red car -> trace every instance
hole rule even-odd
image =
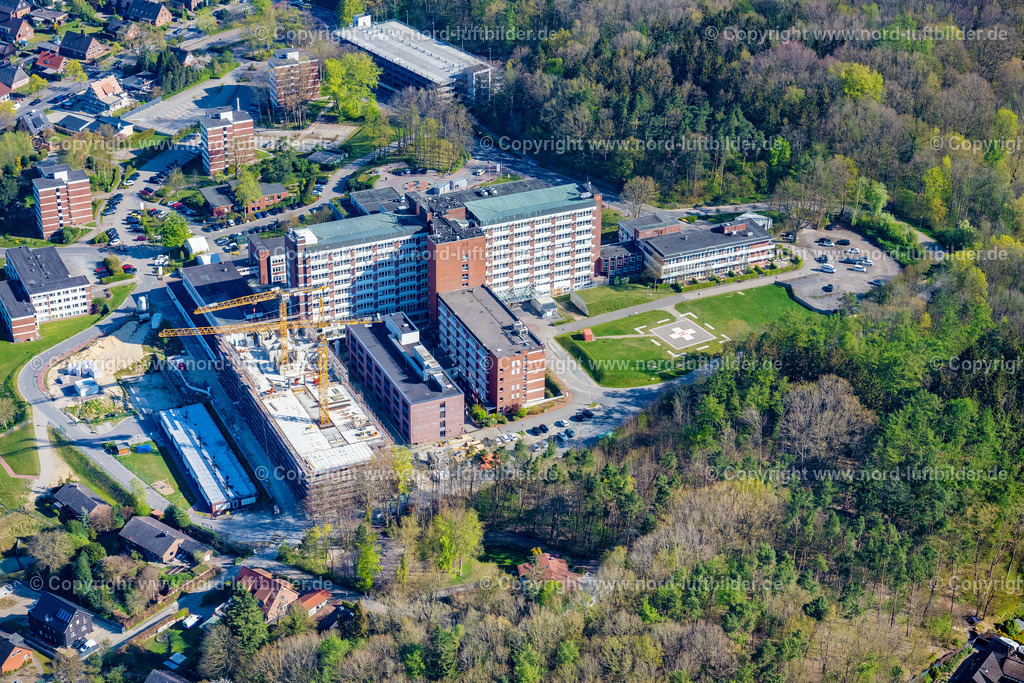
[[[141,190],[140,194],[145,195],[149,195],[153,193],[152,189],[147,187],[142,190]]]
[[[181,207],[183,205],[179,202],[174,202],[169,205],[173,208],[177,209]]]
[[[136,241],[145,241],[148,239],[146,235],[139,235],[136,239]]]

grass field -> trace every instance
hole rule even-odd
[[[611,209],[606,208],[602,210],[602,231],[601,244],[608,244],[618,242],[618,234],[619,222],[625,217],[621,212]]]
[[[131,499],[130,494],[79,450],[53,429],[49,430],[51,442],[58,455],[75,474],[78,481],[92,489],[109,503],[114,506],[130,504]]]
[[[504,174],[494,179],[479,184],[479,186],[489,186],[522,180],[521,176],[513,174]]]
[[[734,340],[740,339],[762,325],[792,311],[809,316],[814,315],[789,298],[788,293],[781,287],[769,285],[745,291],[719,295],[711,298],[679,303],[675,309],[681,313],[690,312],[697,316],[696,320],[703,326],[710,325],[718,335],[725,335]]]
[[[640,313],[635,315],[595,326],[591,329],[595,337],[606,337],[620,335],[635,335],[638,327],[645,326],[649,329],[658,326],[659,323],[664,324],[672,321],[672,316],[668,313],[660,310]]]
[[[16,474],[38,474],[39,464],[34,438],[34,431],[31,425],[27,425],[0,439],[0,455]],[[18,508],[27,503],[31,480],[14,478],[7,475],[6,471],[0,468],[0,503],[10,509]]]
[[[673,358],[664,342],[657,346],[653,335],[630,337],[600,338],[609,336],[635,334],[635,328],[645,324],[650,329],[671,316],[666,311],[651,311],[596,326],[592,330],[597,338],[590,342],[583,342],[581,332],[561,335],[555,338],[591,375],[601,386],[622,388],[654,384],[687,374],[694,366],[685,360],[720,354],[723,347],[719,340],[708,343],[700,352],[689,351],[685,357]],[[725,335],[732,340],[738,340],[770,321],[785,315],[808,316],[814,315],[789,298],[785,289],[772,285],[766,285],[751,290],[719,295],[679,304],[675,307],[679,314],[694,313],[697,322],[717,336]]]
[[[612,285],[581,290],[577,293],[587,305],[589,316],[594,316],[665,297],[675,292],[669,286],[664,285],[654,290],[642,284],[633,283],[618,285]]]
[[[180,471],[171,454],[165,449],[161,448],[158,452],[146,453],[132,453],[131,455],[118,457],[120,461],[139,478],[151,485],[156,481],[165,480],[175,493],[165,496],[169,501],[182,508],[189,508],[194,501],[188,500],[185,494],[191,495],[186,485]]]
[[[512,569],[519,565],[528,561],[530,553],[522,547],[494,544],[484,544],[484,551],[480,559],[481,561],[495,564],[500,568],[506,570]]]

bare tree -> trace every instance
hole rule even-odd
[[[640,217],[644,204],[648,204],[657,198],[659,194],[659,189],[656,181],[649,176],[638,176],[631,179],[624,184],[622,192],[622,196],[626,201],[632,217]]]

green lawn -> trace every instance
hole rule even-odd
[[[76,475],[76,479],[93,490],[108,502],[116,507],[120,505],[130,504],[130,495],[115,481],[82,452],[76,448],[61,435],[51,428],[49,431],[51,442],[58,455]]]
[[[481,183],[478,186],[488,186],[523,180],[520,176],[513,174],[505,174],[492,180]]]
[[[0,439],[0,455],[17,474],[38,474],[39,465],[34,438],[34,430],[30,424]],[[4,470],[0,467],[0,503],[11,510],[27,504],[31,480],[9,477]]]
[[[122,456],[118,459],[130,470],[146,483],[151,485],[156,481],[165,480],[174,490],[174,494],[164,496],[172,503],[183,508],[189,508],[192,503],[187,499],[183,492],[188,492],[188,488],[184,485],[181,473],[172,455],[165,449],[161,448],[158,452],[146,453],[133,453],[127,456]]]
[[[581,290],[577,293],[587,305],[589,315],[594,316],[664,297],[674,293],[670,286],[664,285],[655,290],[637,282],[618,285],[612,285]]]
[[[187,656],[198,652],[202,632],[197,626],[187,630],[182,629],[179,624],[174,626],[146,641],[141,645],[145,650],[160,656],[165,659],[173,654],[181,653]]]
[[[363,121],[340,121],[339,123],[355,125],[360,127],[344,142],[344,146],[349,155],[349,160],[359,159],[375,151],[376,147],[369,135]],[[389,143],[397,139],[397,133],[393,130]]]
[[[636,334],[634,328],[646,324],[649,330],[671,316],[663,311],[651,311],[596,326],[592,330],[597,338],[590,342],[583,342],[582,333],[561,334],[556,339],[591,375],[600,385],[608,387],[632,387],[658,383],[689,373],[698,359],[722,353],[722,343],[716,340],[707,344],[708,348],[698,351],[694,348],[677,358],[670,355],[668,346],[655,344],[652,335],[620,338],[599,338],[608,335]],[[699,325],[708,328],[717,336],[725,335],[732,340],[738,340],[767,323],[787,314],[799,318],[815,315],[790,299],[785,289],[770,284],[750,290],[719,295],[679,304],[675,308],[680,314],[693,313]]]
[[[772,285],[768,285],[745,291],[719,295],[710,298],[680,303],[675,308],[681,313],[690,312],[696,315],[697,322],[703,326],[711,325],[718,335],[724,334],[734,340],[740,339],[767,322],[774,320],[788,312],[795,312],[809,317],[815,315],[792,300],[784,288]]]
[[[620,335],[637,335],[636,328],[646,325],[647,331],[651,328],[657,327],[659,323],[664,324],[673,320],[673,315],[664,311],[649,311],[599,325],[591,328],[595,337],[604,337]]]
[[[528,561],[530,555],[529,551],[521,547],[495,544],[485,544],[483,553],[480,559],[483,562],[494,563],[499,567],[506,570],[513,569],[517,566]]]
[[[38,455],[35,447],[34,432],[31,427],[24,426],[8,435],[0,438],[0,454],[15,473],[25,475],[39,475],[39,464]]]
[[[618,233],[619,223],[624,217],[621,212],[611,209],[602,209],[602,235],[601,244],[608,244],[618,242]]]

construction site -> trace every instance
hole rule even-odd
[[[354,502],[359,490],[360,473],[374,458],[376,449],[390,447],[392,439],[348,380],[347,370],[337,356],[343,322],[328,326],[290,315],[289,304],[294,294],[316,292],[317,288],[257,291],[229,264],[212,264],[184,269],[181,286],[172,288],[176,304],[194,325],[188,328],[162,330],[161,337],[191,337],[200,342],[216,365],[219,382],[274,465],[274,471],[265,474],[286,482],[311,515]]]

